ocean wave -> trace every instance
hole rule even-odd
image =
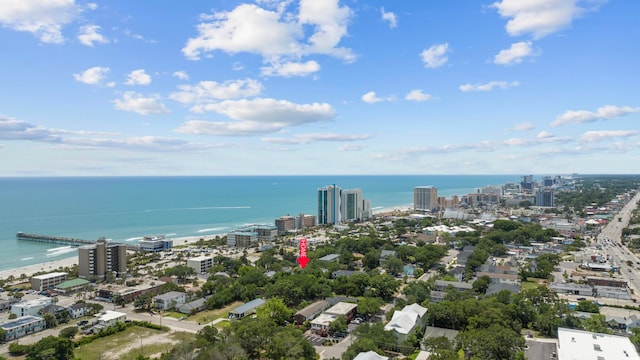
[[[63,247],[58,247],[45,250],[48,252],[58,252],[66,249],[70,249],[72,247],[70,246],[61,246]]]
[[[382,206],[376,206],[378,207],[372,207],[371,210],[377,210],[385,208]]]
[[[67,248],[59,249],[58,251],[50,252],[47,249],[48,253],[45,255],[48,257],[53,257],[62,255],[68,253],[76,251],[76,248],[72,248],[71,247]]]
[[[197,233],[203,233],[207,232],[220,231],[228,228],[226,227],[217,227],[213,228],[209,228],[197,230]]]
[[[211,206],[209,207],[197,207],[175,208],[162,208],[148,209],[142,210],[145,212],[156,212],[181,211],[204,210],[230,209],[250,209],[250,206]]]
[[[127,239],[124,241],[129,242],[138,240],[142,240],[144,238],[142,237],[132,237]]]
[[[178,234],[174,233],[170,233],[165,235],[167,237],[171,236],[175,236]]]
[[[19,260],[24,261],[35,259],[34,258],[34,257],[26,257]]]

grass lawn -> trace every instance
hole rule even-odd
[[[243,303],[238,301],[230,304],[223,308],[214,310],[203,311],[196,314],[188,317],[188,321],[195,321],[201,324],[204,324],[212,321],[218,318],[226,317],[228,312],[233,309],[241,305]]]
[[[141,352],[145,355],[155,354],[168,351],[174,347],[175,343],[179,341],[188,335],[181,333],[168,334],[167,332],[135,326],[122,332],[98,339],[86,345],[76,348],[74,352],[74,357],[78,359],[89,360],[98,360],[100,355],[116,351],[122,351],[122,353],[117,353],[117,358],[121,360],[134,360]]]
[[[186,315],[184,314],[179,312],[173,311],[165,311],[162,313],[163,317],[170,317],[178,319]]]
[[[522,281],[521,284],[521,290],[525,290],[538,287],[538,286],[542,285],[542,281],[544,281],[547,279],[535,278],[528,278],[528,280],[526,281]]]
[[[231,323],[232,322],[228,320],[226,321],[221,321],[216,324],[215,323],[215,327],[221,330],[225,328],[230,327]]]

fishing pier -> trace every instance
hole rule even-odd
[[[79,246],[96,244],[96,241],[65,237],[35,234],[19,232],[15,235],[18,240],[31,241],[43,243],[78,247]],[[139,246],[135,245],[127,245],[127,250],[139,250]]]

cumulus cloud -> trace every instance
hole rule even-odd
[[[44,127],[3,115],[0,115],[0,140],[26,140],[50,142],[56,142],[60,141],[60,137],[52,130]]]
[[[635,130],[605,130],[601,131],[588,131],[582,134],[581,139],[586,142],[595,142],[613,139],[618,138],[625,138],[637,135],[639,131]]]
[[[99,31],[102,27],[95,25],[87,25],[80,27],[77,37],[80,42],[84,45],[92,47],[94,46],[94,43],[107,43],[110,41],[104,37]]]
[[[569,137],[559,137],[549,132],[545,131],[541,131],[533,138],[511,138],[504,141],[504,145],[515,146],[531,146],[543,144],[554,143],[568,143],[574,140]]]
[[[359,151],[363,149],[364,148],[360,145],[356,144],[344,144],[339,147],[339,151]]]
[[[436,44],[432,46],[428,49],[423,50],[420,55],[424,63],[426,68],[436,68],[441,66],[445,64],[448,60],[447,54],[448,50],[448,43],[444,43],[442,44]]]
[[[501,50],[494,58],[494,64],[503,65],[507,65],[505,66],[521,63],[525,57],[534,55],[531,41],[525,42],[519,42],[511,44],[510,49]]]
[[[573,111],[575,110],[570,110],[558,116],[551,124],[551,126],[555,127],[567,124],[576,124],[594,122],[600,120],[608,120],[630,114],[640,112],[640,107],[618,106],[606,105],[599,108],[594,112],[583,110]]]
[[[297,134],[291,137],[283,138],[262,138],[261,140],[266,142],[286,145],[299,144],[306,144],[314,142],[321,142],[319,141],[328,142],[360,141],[369,139],[373,136],[369,134],[352,135],[329,133],[310,133],[306,134]]]
[[[82,72],[83,73],[73,74],[74,79],[79,82],[90,85],[100,85],[106,78],[110,70],[108,67],[101,67],[97,66],[88,69]]]
[[[179,91],[172,93],[169,97],[174,100],[184,104],[205,104],[220,100],[236,99],[236,98],[256,96],[262,92],[262,84],[256,80],[250,79],[240,79],[227,81],[220,83],[213,81],[201,81],[194,85],[182,85],[178,86]],[[203,111],[202,109],[194,108],[193,111]]]
[[[177,78],[181,80],[187,80],[189,79],[189,75],[184,71],[177,71],[173,73],[172,76]]]
[[[526,0],[503,0],[494,2],[491,6],[497,10],[501,16],[509,19],[506,25],[507,32],[512,36],[518,36],[526,34],[531,34],[535,38],[541,38],[558,31],[566,27],[571,24],[573,20],[589,10],[596,10],[598,3],[602,3],[602,1],[585,0],[544,0],[540,1]],[[587,4],[587,6],[579,6],[583,4]]]
[[[353,14],[350,8],[339,5],[338,0],[300,0],[298,7],[294,6],[289,2],[280,2],[275,10],[266,9],[255,4],[242,4],[230,11],[218,12],[200,17],[203,21],[197,26],[198,36],[188,40],[182,51],[187,58],[195,60],[199,59],[203,53],[221,51],[232,54],[240,52],[247,52],[261,55],[267,62],[285,58],[297,59],[301,56],[316,54],[325,54],[351,62],[356,58],[351,49],[338,46],[340,42],[347,34],[347,25]],[[307,35],[304,29],[305,26],[311,26],[314,30]],[[269,2],[260,2],[264,5],[276,5]],[[290,7],[292,11],[285,11]]]
[[[395,13],[391,12],[386,12],[384,8],[381,8],[381,12],[382,20],[388,22],[391,29],[392,28],[396,28],[397,26],[397,17]]]
[[[306,62],[296,62],[274,63],[270,66],[261,68],[261,74],[264,76],[280,76],[284,77],[301,76],[307,76],[316,72],[320,71],[320,65],[315,61],[311,60]]]
[[[364,102],[371,104],[384,101],[384,99],[378,97],[374,91],[371,91],[361,96],[361,100]]]
[[[535,126],[533,123],[527,122],[525,123],[521,123],[514,126],[511,130],[516,131],[527,131],[531,130],[535,128]]]
[[[420,89],[414,89],[407,93],[405,97],[405,100],[421,102],[427,101],[431,99],[432,99],[432,95],[425,93]]]
[[[152,81],[152,80],[151,76],[146,73],[144,69],[139,69],[132,71],[128,74],[127,79],[125,83],[127,85],[149,85]]]
[[[171,112],[169,110],[165,105],[160,102],[160,96],[158,95],[145,96],[141,94],[132,91],[128,91],[123,94],[122,98],[113,100],[114,108],[119,110],[137,113],[141,115],[158,114],[167,114]]]
[[[76,19],[81,10],[75,3],[74,0],[11,0],[4,1],[0,7],[0,25],[7,28],[17,31],[23,31],[33,33],[42,43],[63,43],[65,40],[62,32],[62,28]]]
[[[51,143],[61,146],[72,146],[78,148],[114,148],[135,151],[151,151],[155,152],[180,151],[195,151],[218,147],[220,144],[203,144],[193,143],[180,139],[152,136],[144,136],[128,137],[121,134],[116,134],[79,130],[50,129],[42,126],[0,115],[0,140],[22,140]]]
[[[229,122],[212,122],[201,120],[187,121],[175,130],[182,133],[230,136],[257,135],[276,132],[290,126],[296,126],[309,123],[327,121],[331,120],[335,115],[335,110],[327,103],[297,104],[288,101],[265,98],[229,100],[216,103],[202,105],[203,111],[213,111],[226,116],[234,120]]]
[[[459,86],[459,89],[464,92],[477,91],[491,91],[496,88],[506,89],[520,85],[518,81],[507,82],[505,81],[492,81],[487,83],[466,84]]]

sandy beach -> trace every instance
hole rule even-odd
[[[23,274],[29,277],[38,272],[54,272],[60,268],[69,267],[78,264],[77,252],[75,256],[69,257],[37,264],[23,266],[18,268],[0,271],[0,279],[6,279],[11,275],[17,279]],[[224,236],[227,234],[207,234],[207,235],[183,237],[172,238],[174,247],[188,245],[196,243],[202,238],[207,239],[215,238],[217,236]],[[400,206],[377,209],[373,210],[374,215],[391,214],[401,212],[412,211],[412,204]]]
[[[57,270],[61,267],[70,267],[78,264],[77,252],[75,256],[69,257],[37,264],[28,265],[12,269],[0,271],[0,279],[6,279],[12,275],[17,279],[23,274],[29,277],[38,272],[53,272]],[[197,242],[202,238],[208,239],[213,238],[216,236],[223,236],[226,234],[218,234],[214,235],[200,236],[187,237],[173,238],[173,246],[182,246],[192,244]]]

